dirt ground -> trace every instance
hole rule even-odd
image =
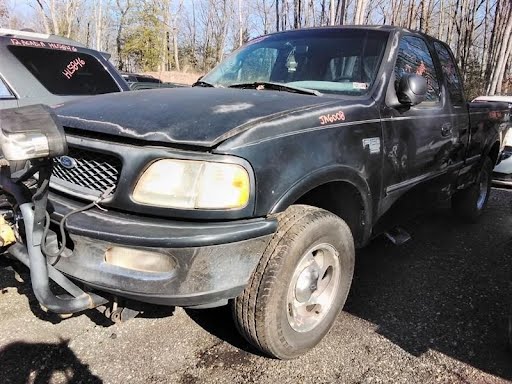
[[[17,281],[10,261],[0,260],[0,382],[5,383],[254,383],[500,383],[512,380],[512,355],[507,346],[507,323],[512,307],[512,191],[493,190],[489,206],[480,223],[471,225],[461,223],[453,217],[448,207],[441,207],[404,225],[413,239],[398,248],[380,237],[357,253],[355,280],[345,309],[324,341],[307,355],[292,361],[277,361],[261,356],[236,334],[227,309],[195,311],[167,308],[157,308],[123,324],[112,324],[94,310],[64,320],[42,312],[27,284]],[[15,265],[26,280],[27,271]]]

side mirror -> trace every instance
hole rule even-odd
[[[416,74],[405,74],[400,80],[397,92],[397,96],[399,101],[402,105],[411,106],[417,105],[424,101],[427,93],[427,83],[424,77]]]

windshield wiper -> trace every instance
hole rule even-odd
[[[255,81],[257,82],[238,83],[228,86],[228,88],[256,89],[260,88],[265,89],[273,90],[284,91],[295,93],[305,94],[309,95],[322,96],[322,94],[318,91],[310,89],[292,86],[281,83],[268,82],[262,81]]]
[[[216,88],[217,86],[213,84],[202,80],[199,80],[192,84],[192,87],[198,87],[196,86],[203,87],[211,87]]]

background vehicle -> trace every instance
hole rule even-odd
[[[58,36],[4,29],[0,29],[0,109],[9,108],[41,103],[51,105],[59,104],[77,97],[108,93],[125,91],[129,90],[128,86],[103,53],[90,49],[75,41]]]
[[[284,359],[296,357],[315,346],[327,334],[349,293],[354,267],[356,247],[364,246],[375,236],[391,229],[414,209],[441,198],[451,199],[454,210],[464,220],[477,221],[488,201],[492,169],[500,153],[500,131],[507,128],[506,105],[498,103],[466,103],[456,62],[446,44],[425,35],[394,27],[341,27],[288,31],[254,39],[190,88],[133,92],[115,95],[103,95],[66,104],[54,110],[66,134],[69,152],[54,159],[49,209],[54,224],[47,223],[42,242],[48,262],[58,271],[106,297],[124,298],[115,308],[129,307],[129,300],[199,308],[218,306],[231,302],[237,327],[247,340],[268,355]],[[23,128],[12,115],[1,120],[9,126]],[[53,310],[64,312],[70,307],[57,305],[49,295]],[[414,202],[410,209],[402,209],[405,202]],[[23,260],[20,251],[11,254]],[[43,296],[40,304],[50,307]],[[47,192],[43,188],[36,201]],[[40,180],[39,189],[48,186]]]
[[[512,130],[509,130],[506,134],[502,135],[502,143],[503,149],[500,163],[493,169],[493,184],[500,186],[512,186]],[[507,103],[509,107],[509,114],[512,120],[512,96],[480,96],[473,101],[476,102],[500,102]]]
[[[143,82],[154,83],[162,83],[162,81],[152,76],[134,73],[126,72],[121,72],[122,77],[126,80],[127,83]]]
[[[161,80],[149,75],[142,75],[133,73],[123,72],[122,73],[123,78],[127,81],[130,88],[132,90],[156,89],[161,88],[170,88],[185,87],[188,85],[169,82],[162,82]]]

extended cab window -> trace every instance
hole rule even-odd
[[[398,55],[395,68],[395,87],[397,87],[402,76],[407,73],[417,74],[423,76],[427,82],[427,93],[426,102],[436,103],[440,101],[440,88],[432,58],[428,48],[424,40],[420,38],[411,36],[403,36],[400,42]]]
[[[0,77],[0,99],[11,99],[15,98],[15,97],[8,87]]]
[[[462,86],[457,70],[457,68],[453,60],[452,56],[446,47],[442,43],[435,42],[434,47],[436,51],[439,58],[443,74],[446,80],[450,99],[453,105],[462,105],[464,101]]]
[[[90,95],[101,94],[120,91],[119,87],[111,76],[101,63],[94,56],[81,52],[71,52],[59,50],[21,46],[9,46],[9,49],[13,54],[38,80],[48,91],[56,95]]]

